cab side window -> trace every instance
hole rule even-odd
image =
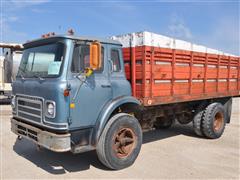
[[[86,68],[90,66],[90,46],[88,45],[77,45],[79,46],[75,46],[74,50],[72,63],[71,67],[71,71],[74,73],[79,73],[84,71],[85,69]],[[96,72],[102,72],[103,68],[104,54],[104,49],[103,46],[101,51],[102,55],[102,68],[99,70],[94,71]]]
[[[120,62],[120,58],[119,51],[116,49],[112,49],[111,52],[111,59],[113,66],[113,72],[119,72],[121,69]]]

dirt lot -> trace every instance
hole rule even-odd
[[[185,126],[176,125],[167,130],[155,131],[148,132],[144,134],[144,142],[142,149],[138,158],[134,165],[129,168],[119,171],[110,171],[100,164],[94,151],[82,154],[76,155],[69,153],[54,153],[47,150],[38,151],[35,145],[24,139],[21,141],[16,140],[16,135],[10,132],[10,118],[11,110],[10,106],[1,105],[1,119],[0,117],[1,127],[0,135],[1,139],[1,164],[0,179],[10,179],[19,178],[23,179],[42,178],[50,178],[54,179],[61,178],[85,178],[98,179],[115,178],[119,179],[126,178],[138,178],[145,179],[149,178],[162,179],[170,178],[185,179],[207,178],[236,179],[240,178],[240,168],[239,164],[240,156],[239,148],[240,138],[240,97],[234,100],[231,122],[226,128],[224,134],[220,139],[214,140],[201,139],[195,136],[190,124]]]

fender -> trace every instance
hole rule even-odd
[[[99,115],[94,127],[92,139],[92,145],[96,145],[97,142],[104,128],[108,121],[110,116],[115,109],[121,105],[125,104],[126,103],[132,103],[137,105],[141,105],[141,104],[137,99],[132,96],[121,96],[114,99],[113,99],[106,104],[103,108]]]

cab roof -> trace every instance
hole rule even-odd
[[[54,35],[49,37],[36,39],[31,41],[26,42],[28,43],[23,44],[24,47],[28,47],[42,44],[51,42],[62,39],[70,39],[80,41],[99,41],[99,42],[107,44],[122,45],[119,41],[114,40],[106,38],[99,38],[87,36],[81,36],[65,35]]]

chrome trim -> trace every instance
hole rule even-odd
[[[56,105],[55,101],[47,100],[46,100],[44,104],[45,108],[44,109],[44,113],[46,117],[51,118],[55,118],[56,114]],[[47,109],[48,109],[47,105],[48,103],[52,103],[54,106],[54,111],[53,115],[49,115]],[[49,123],[49,121],[46,122]],[[44,120],[45,122],[45,117]]]
[[[19,113],[19,112],[27,115],[35,117],[40,119],[40,123],[42,123],[42,118],[43,120],[42,113],[42,107],[43,101],[41,99],[37,98],[35,99],[37,100],[33,100],[25,97],[26,98],[20,97],[17,96],[16,99],[16,104],[17,102],[16,107],[17,117],[22,118],[23,118],[25,117],[20,116]],[[20,110],[19,111],[19,107],[22,107],[27,108],[32,106],[19,106],[19,100],[21,101],[28,102],[40,105],[39,112],[40,110],[40,116],[38,116],[35,114],[30,113]],[[24,119],[30,120],[28,121],[32,121],[33,120],[26,118]],[[35,121],[33,121],[33,122],[37,122]]]
[[[22,136],[37,144],[46,148],[53,151],[60,152],[70,151],[71,149],[71,135],[70,133],[58,134],[43,130],[40,129],[31,125],[21,122],[20,122],[13,118],[11,118],[11,131],[17,135]]]
[[[43,118],[43,122],[46,123],[58,126],[66,126],[66,130],[68,127],[68,123],[56,123],[49,121],[48,122],[45,118],[45,115]],[[46,100],[44,101],[48,102],[46,101],[54,102],[55,106],[55,114],[54,112],[55,116],[51,118],[55,118],[56,114],[56,103],[54,101]],[[46,107],[45,105],[43,110],[44,110],[45,113],[46,109]]]
[[[22,94],[17,94],[14,96],[20,96],[30,98],[28,97],[32,98],[36,98],[44,100],[44,98],[38,96],[34,96]]]
[[[38,111],[42,111],[40,109],[31,107],[29,106],[18,105],[18,106],[29,109]]]
[[[64,130],[68,129],[68,123],[54,123],[46,120],[45,117],[46,116],[43,116],[42,121],[41,123],[27,119],[26,118],[18,117],[18,115],[14,116],[13,114],[13,117],[19,118],[24,120],[28,122],[30,122],[37,125],[44,127],[46,127],[50,129]],[[45,102],[44,98],[37,96],[33,96],[21,94],[16,94],[16,96],[15,94],[16,98],[20,96],[21,97],[30,98],[28,97],[32,98],[36,98],[41,99],[43,103]],[[59,128],[54,127],[44,124],[45,123],[46,123],[58,126],[65,126],[63,127],[57,127]],[[45,111],[45,107],[43,105],[44,110],[43,108],[42,111]],[[17,111],[19,109],[16,109],[16,113]]]
[[[42,116],[40,116],[26,112],[24,111],[18,110],[18,112],[31,116],[39,118],[42,118]]]
[[[11,99],[11,105],[12,109],[15,109],[16,107],[16,97],[13,95]],[[14,101],[14,105],[13,103]]]
[[[18,101],[19,99],[24,101],[25,100],[32,103],[36,103],[36,101],[40,100],[39,101],[39,102],[43,101],[39,99],[37,98],[35,99],[38,99],[38,100],[33,100],[28,98],[18,97],[17,98]],[[41,103],[37,103],[39,104],[41,104]],[[29,105],[29,107],[30,107],[30,106]]]
[[[20,119],[25,121],[28,122],[32,123],[33,124],[38,125],[42,127],[45,127],[49,129],[56,130],[66,130],[68,127],[69,126],[65,127],[60,127],[58,128],[46,125],[42,123],[39,123],[35,121],[31,121],[28,119],[21,117]],[[18,116],[14,116],[13,114],[13,118],[20,118]]]

